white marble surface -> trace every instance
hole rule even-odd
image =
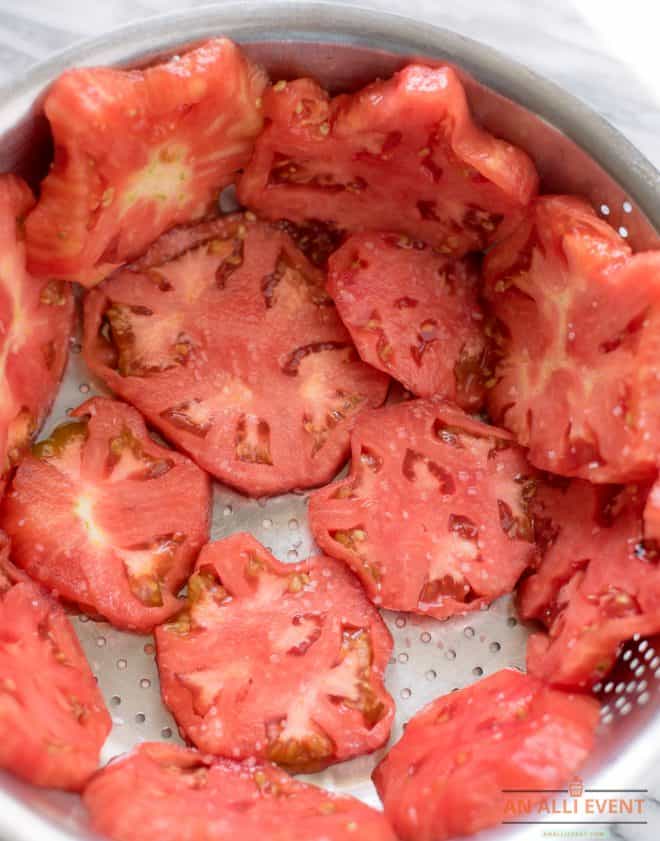
[[[660,96],[655,80],[660,77],[660,52],[653,43],[660,24],[660,5],[657,0],[466,0],[415,0],[360,0],[359,5],[404,13],[451,29],[487,43],[507,53],[581,97],[622,131],[656,166],[660,167]],[[115,26],[166,11],[179,11],[201,5],[193,0],[0,0],[0,83],[11,82],[34,63],[81,38],[99,34]],[[602,837],[651,841],[660,838],[660,766],[653,779],[642,781],[652,794],[647,805],[649,824],[645,827],[611,827]]]

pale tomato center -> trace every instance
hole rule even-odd
[[[124,216],[136,204],[142,200],[162,203],[162,213],[171,205],[184,205],[191,197],[187,187],[193,178],[193,169],[187,161],[189,150],[185,145],[168,143],[154,150],[147,164],[128,179],[120,201],[120,216]]]
[[[88,536],[89,541],[96,546],[107,546],[111,544],[111,540],[108,536],[95,520],[94,515],[95,499],[90,493],[83,493],[77,499],[74,505],[74,512],[84,526]]]

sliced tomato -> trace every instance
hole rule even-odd
[[[62,608],[8,562],[9,544],[0,531],[0,767],[35,785],[74,791],[81,790],[98,765],[100,751],[111,728],[111,721],[96,683],[76,636]]]
[[[1,175],[0,181],[0,490],[1,496],[8,473],[28,449],[50,408],[66,362],[69,336],[72,326],[74,305],[72,291],[68,285],[57,281],[38,281],[26,273],[22,226],[25,215],[34,204],[34,199],[26,184],[13,175]]]
[[[647,498],[644,514],[644,522],[645,534],[648,539],[653,539],[660,542],[660,479],[658,479],[652,487]]]
[[[321,222],[315,219],[310,220],[303,224],[296,224],[287,219],[281,219],[275,222],[276,227],[288,234],[309,260],[315,265],[321,268],[327,269],[328,261],[331,254],[338,249],[345,237],[343,232],[334,225]]]
[[[0,529],[0,592],[4,593],[6,589],[10,587],[12,583],[7,571],[7,567],[9,564],[9,540],[6,534]]]
[[[650,478],[656,473],[657,443],[660,438],[660,381],[656,375],[660,348],[660,251],[632,256],[627,243],[580,199],[558,196],[539,198],[522,226],[487,255],[484,266],[487,293],[500,326],[499,337],[501,356],[489,404],[495,419],[514,432],[519,442],[530,449],[530,461],[543,469],[596,482],[624,482]]]
[[[475,420],[439,399],[409,401],[360,415],[352,436],[352,463],[349,477],[313,493],[310,502],[310,524],[316,540],[325,552],[346,562],[359,576],[370,598],[381,607],[427,614],[442,618],[476,609],[511,590],[534,555],[533,531],[527,508],[536,484],[523,453],[508,433]]]
[[[465,260],[450,260],[421,243],[391,234],[370,233],[351,236],[329,261],[328,290],[363,359],[394,377],[417,396],[426,397],[439,394],[467,409],[478,409],[483,401],[485,381],[490,377],[484,329],[484,317],[478,299],[479,277],[476,262]]]
[[[546,625],[547,633],[533,634],[528,643],[527,664],[530,672],[555,685],[589,687],[610,671],[624,642],[635,634],[650,635],[660,632],[660,544],[644,535],[642,520],[644,495],[638,487],[594,486],[576,479],[562,487],[539,487],[532,506],[538,540],[543,554],[539,569],[524,582],[520,591],[519,605],[522,617],[538,619]]]
[[[10,560],[10,542],[9,538],[4,531],[0,530],[0,598],[13,585],[19,583],[28,583],[32,580],[27,575],[16,567]]]
[[[216,759],[189,749],[158,743],[142,743],[130,754],[113,762],[97,774],[85,790],[84,798],[94,830],[116,841],[231,841],[239,838],[246,841],[351,841],[358,835],[365,841],[397,841],[383,814],[351,797],[332,793],[294,779],[273,764],[251,761],[244,763]]]
[[[513,670],[504,669],[462,690],[436,699],[408,722],[403,736],[376,769],[373,778],[389,819],[400,841],[439,841],[456,836],[468,835],[512,817],[515,813],[506,806],[521,799],[532,805],[548,798],[543,791],[562,788],[588,757],[594,742],[594,732],[599,719],[599,705],[595,699],[551,689],[538,680]]]
[[[392,639],[377,611],[368,602],[357,580],[340,562],[321,556],[294,565],[280,563],[249,534],[237,534],[202,549],[188,588],[187,605],[173,621],[156,629],[157,656],[163,697],[186,736],[202,751],[230,757],[265,757],[295,771],[316,770],[332,763],[375,750],[388,740],[395,705],[383,686],[383,674],[392,649]]]
[[[92,613],[97,613],[119,628],[147,631],[180,608],[175,595],[188,576],[200,547],[207,540],[210,503],[210,484],[206,475],[184,456],[158,445],[150,438],[138,412],[123,403],[96,397],[72,412],[72,420],[58,427],[49,438],[37,444],[18,468],[11,488],[0,507],[0,523],[13,540],[13,560],[36,580]]]
[[[272,219],[285,218],[297,222],[320,220],[349,231],[378,230],[401,233],[437,246],[443,254],[461,255],[493,241],[504,218],[509,220],[529,202],[536,191],[538,178],[533,164],[524,152],[482,130],[472,119],[462,84],[453,69],[410,65],[388,80],[374,82],[355,94],[331,98],[310,78],[278,83],[263,96],[266,125],[258,140],[251,160],[238,185],[239,198],[246,205]]]
[[[84,353],[89,365],[113,390],[137,407],[163,434],[191,455],[205,470],[247,494],[258,496],[323,484],[334,476],[348,455],[350,430],[355,414],[364,407],[381,405],[386,394],[389,378],[359,360],[353,344],[324,288],[324,274],[310,264],[286,234],[246,213],[207,221],[196,227],[176,229],[161,238],[135,267],[118,273],[93,292],[86,300]]]
[[[21,583],[34,585],[33,581],[25,572],[14,565],[10,559],[10,540],[7,534],[2,530],[0,530],[0,597],[14,585]]]
[[[235,44],[225,39],[214,39],[189,52],[143,70],[126,71],[109,68],[78,68],[66,71],[52,85],[43,104],[54,138],[55,155],[51,170],[42,185],[39,203],[26,222],[29,266],[36,275],[62,277],[92,286],[117,266],[140,255],[153,240],[172,225],[203,216],[248,159],[255,136],[262,126],[261,94],[266,83],[265,74],[249,62]]]

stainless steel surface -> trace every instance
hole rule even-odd
[[[65,67],[82,64],[138,64],[190,42],[221,32],[244,43],[251,55],[265,64],[275,78],[304,73],[314,75],[334,90],[352,88],[378,75],[388,75],[412,56],[455,63],[463,69],[472,107],[487,128],[527,148],[538,164],[546,189],[583,193],[638,248],[659,247],[660,205],[658,174],[621,135],[577,100],[494,51],[454,34],[401,18],[333,4],[289,2],[262,8],[258,2],[245,2],[170,16],[127,27],[65,52],[27,74],[23,82],[0,95],[0,169],[17,168],[34,181],[42,170],[50,150],[38,103],[45,86]],[[526,630],[516,619],[510,600],[505,597],[484,611],[444,622],[409,615],[385,614],[396,643],[386,680],[399,708],[393,738],[398,738],[404,721],[430,699],[508,665],[523,666]],[[587,771],[590,784],[606,788],[644,784],[644,770],[658,761],[660,657],[646,641],[636,641],[626,650],[621,676],[602,686],[605,704],[598,746]],[[160,703],[152,638],[126,634],[77,616],[75,624],[109,706],[115,725],[104,751],[104,761],[144,739],[177,739],[175,724]],[[216,484],[213,538],[242,529],[250,531],[284,561],[305,557],[313,548],[306,522],[306,495],[293,494],[263,502],[249,501]],[[0,774],[0,838],[13,841],[67,841],[90,838],[77,797],[36,790]],[[351,792],[376,804],[369,776],[378,755],[347,762],[313,777],[314,782]],[[86,371],[74,341],[67,375],[45,432],[98,388]],[[502,828],[489,834],[501,838]]]

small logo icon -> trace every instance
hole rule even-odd
[[[568,792],[571,797],[581,797],[583,793],[584,788],[583,781],[580,777],[576,777],[572,780],[571,780],[568,786]]]

